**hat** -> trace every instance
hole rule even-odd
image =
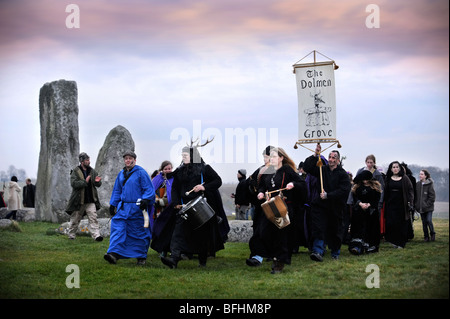
[[[85,160],[90,158],[88,154],[84,152],[83,152],[79,154],[79,161],[80,163],[84,161]]]
[[[134,158],[135,159],[137,158],[136,154],[132,151],[131,150],[126,152],[125,152],[123,156],[123,157],[130,156]]]
[[[244,169],[239,169],[238,172],[241,176],[245,177],[246,175],[246,170]]]
[[[301,161],[298,166],[298,170],[299,169],[304,167],[304,163],[305,162]]]
[[[373,178],[373,174],[368,170],[364,170],[358,174],[354,179],[354,181],[355,183],[360,182],[366,180],[371,180]]]
[[[12,176],[11,179],[11,181],[18,182],[18,178],[16,176]]]

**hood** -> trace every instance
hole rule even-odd
[[[17,182],[11,181],[9,181],[9,188],[12,188],[16,186],[14,185],[18,185]]]

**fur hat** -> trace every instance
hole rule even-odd
[[[366,180],[371,180],[373,178],[373,174],[368,170],[364,170],[358,174],[354,179],[354,183],[358,183],[363,181]]]

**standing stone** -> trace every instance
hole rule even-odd
[[[69,219],[69,215],[64,211],[71,193],[70,172],[78,163],[79,143],[78,111],[77,96],[77,85],[75,81],[58,80],[44,85],[40,91],[39,101],[41,142],[36,187],[36,219],[40,220],[60,223]]]
[[[95,169],[102,178],[102,186],[98,190],[99,199],[102,207],[98,212],[98,217],[109,216],[109,203],[116,178],[118,174],[124,167],[123,156],[124,153],[129,150],[135,151],[135,144],[129,131],[125,127],[118,125],[109,132],[102,147],[99,152],[96,162]]]

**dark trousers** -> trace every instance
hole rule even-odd
[[[329,210],[320,207],[312,206],[311,210],[312,226],[313,251],[323,255],[325,251],[325,245],[327,244],[331,251],[332,255],[339,255],[342,242],[344,228],[343,219],[343,211]]]
[[[13,220],[16,220],[16,216],[17,210],[14,210],[10,212],[5,216],[5,219],[10,219],[12,217]]]

